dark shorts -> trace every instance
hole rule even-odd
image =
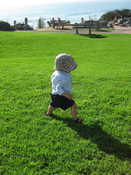
[[[66,98],[65,96],[59,95],[53,95],[51,94],[52,103],[51,101],[50,105],[55,108],[60,108],[64,110],[68,109],[69,108],[75,104],[75,101],[71,99]]]

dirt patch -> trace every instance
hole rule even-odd
[[[114,26],[114,31],[113,29],[112,33],[124,33],[131,34],[131,27],[124,27],[118,26]]]

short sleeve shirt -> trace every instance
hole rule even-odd
[[[52,74],[51,78],[52,86],[52,94],[56,95],[54,94],[62,95],[64,93],[70,93],[71,95],[72,83],[71,77],[70,73],[68,73],[60,71],[56,71]]]

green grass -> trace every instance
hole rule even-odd
[[[131,83],[131,54],[130,50],[131,42],[131,36],[127,34],[106,34],[99,38],[72,34],[24,33],[16,33],[0,32],[0,175],[131,175]],[[43,114],[47,109],[50,99],[49,93],[51,92],[50,83],[50,76],[53,71],[54,57],[60,52],[66,52],[73,55],[79,66],[72,74],[73,78],[73,90],[76,101],[79,107],[79,115],[84,118],[84,122],[81,124],[74,123],[71,119],[69,110],[65,112],[57,109],[56,113],[59,117],[56,119],[49,118]]]

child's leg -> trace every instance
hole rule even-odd
[[[77,118],[77,105],[75,103],[71,108],[71,114],[73,118]]]
[[[71,108],[71,114],[73,118],[73,120],[78,121],[82,121],[83,119],[77,116],[78,112],[77,111],[77,105],[75,103]]]
[[[51,115],[55,109],[55,108],[50,105],[48,107],[47,115]]]

